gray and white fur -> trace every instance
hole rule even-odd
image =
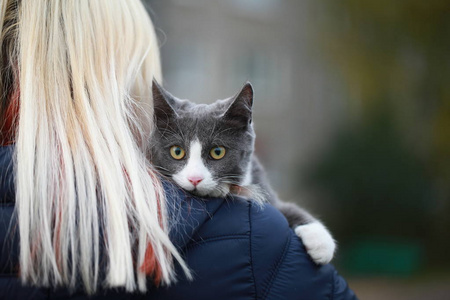
[[[153,80],[154,114],[154,130],[152,136],[152,146],[150,158],[154,166],[164,175],[171,178],[182,188],[189,192],[200,196],[223,197],[229,194],[246,194],[251,198],[261,199],[261,194],[284,215],[295,232],[302,240],[313,261],[319,264],[327,264],[333,257],[336,245],[331,235],[323,224],[306,211],[295,204],[281,201],[271,187],[266,178],[264,170],[254,154],[254,146],[255,136],[252,119],[253,89],[250,83],[246,83],[238,94],[225,100],[218,100],[212,104],[196,104],[187,100],[180,100],[173,96],[161,87],[157,82]],[[261,192],[252,193],[257,190]]]

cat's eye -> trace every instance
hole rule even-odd
[[[226,151],[224,147],[220,146],[216,146],[218,147],[213,147],[210,151],[210,155],[213,159],[217,160],[222,159],[225,155]]]
[[[179,146],[175,145],[170,148],[170,153],[173,158],[179,160],[183,159],[185,156],[185,150]]]

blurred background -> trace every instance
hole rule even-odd
[[[176,96],[203,103],[208,103],[234,95],[248,79],[255,87],[254,119],[257,136],[256,151],[266,167],[270,179],[282,199],[299,203],[324,221],[340,244],[334,263],[361,299],[450,299],[450,2],[443,0],[366,1],[356,0],[146,0],[160,40],[165,87]]]

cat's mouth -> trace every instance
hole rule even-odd
[[[194,187],[193,189],[185,189],[187,190],[191,193],[198,196],[203,197],[217,197],[221,198],[224,197],[229,194],[231,189],[231,185],[229,184],[221,183],[223,184],[218,184],[214,187],[210,187],[206,188],[201,186]]]

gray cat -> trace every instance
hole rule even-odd
[[[153,81],[154,113],[155,128],[152,139],[153,144],[150,156],[152,163],[162,174],[171,178],[183,189],[199,196],[224,197],[229,194],[241,193],[245,195],[245,191],[250,191],[249,197],[261,201],[261,194],[284,215],[295,232],[302,240],[313,261],[319,264],[326,264],[332,259],[335,249],[335,242],[330,234],[323,224],[295,204],[283,202],[279,199],[266,180],[263,169],[253,152],[255,137],[252,121],[253,87],[247,82],[236,96],[223,100],[218,100],[211,105],[193,103],[187,100],[181,100],[176,98],[162,88],[157,82]]]

